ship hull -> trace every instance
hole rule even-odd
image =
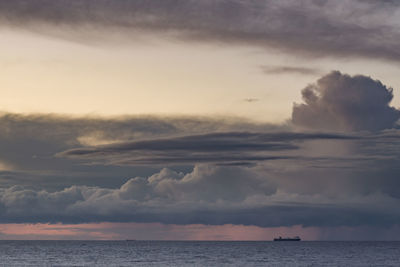
[[[300,238],[296,238],[290,239],[292,238],[288,239],[290,238],[282,238],[278,239],[280,238],[275,238],[274,241],[301,241],[301,239]]]

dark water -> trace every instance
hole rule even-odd
[[[400,242],[266,242],[184,242],[162,241],[0,241],[0,265],[5,266],[400,266]]]

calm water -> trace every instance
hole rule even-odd
[[[266,242],[182,242],[160,241],[44,241],[0,241],[0,265],[7,266],[400,266],[400,242]]]

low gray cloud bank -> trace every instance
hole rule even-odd
[[[393,95],[392,88],[385,86],[379,81],[366,76],[361,75],[351,76],[335,71],[317,80],[317,83],[308,86],[302,90],[303,104],[295,104],[292,113],[292,122],[296,125],[315,130],[342,131],[358,131],[362,130],[375,131],[394,128],[396,123],[400,117],[400,110],[390,106]]]
[[[397,208],[399,200],[377,193],[367,195],[355,194],[344,197],[330,197],[319,194],[313,195],[304,195],[277,191],[276,184],[262,173],[252,169],[237,167],[220,167],[204,165],[197,165],[192,172],[186,174],[164,169],[148,178],[138,177],[130,179],[118,189],[110,189],[95,187],[75,186],[54,192],[28,190],[20,187],[1,189],[0,200],[0,222],[53,222],[75,223],[105,221],[159,222],[163,223],[184,224],[200,223],[205,224],[237,224],[267,226],[281,226],[286,225],[325,226],[392,225],[398,222],[400,214]]]

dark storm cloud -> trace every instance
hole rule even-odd
[[[288,126],[280,125],[258,124],[236,118],[175,117],[140,116],[100,117],[71,117],[59,115],[52,115],[42,114],[30,115],[3,113],[0,117],[0,187],[6,187],[14,185],[23,185],[36,187],[40,184],[44,188],[58,189],[73,185],[96,185],[108,187],[120,186],[133,172],[137,175],[148,175],[158,170],[160,166],[134,167],[95,166],[83,165],[65,158],[58,158],[53,156],[58,152],[81,146],[108,144],[119,142],[137,141],[150,138],[157,138],[199,134],[212,132],[229,131],[236,131],[240,129],[250,129],[254,131],[277,131],[287,130]]]
[[[349,134],[294,132],[286,125],[277,126],[264,124],[257,124],[233,118],[155,117],[76,118],[50,115],[18,115],[5,113],[0,118],[0,163],[9,164],[11,169],[0,170],[0,223],[28,223],[47,222],[76,223],[110,221],[117,222],[155,222],[181,224],[201,223],[206,224],[240,224],[264,226],[298,225],[313,226],[383,226],[396,224],[400,217],[398,209],[400,194],[400,188],[398,179],[400,158],[398,154],[400,147],[400,135],[396,129],[370,134],[365,133]],[[61,150],[64,157],[53,157]],[[159,169],[163,165],[169,165],[171,169]],[[148,164],[147,168],[138,166]]]
[[[316,75],[321,73],[321,71],[317,69],[305,67],[282,66],[281,66],[260,66],[261,70],[266,74],[291,74],[310,75]]]
[[[291,158],[292,156],[272,154],[270,153],[282,151],[295,150],[299,148],[294,142],[313,140],[348,140],[357,139],[357,137],[334,134],[280,132],[276,133],[225,132],[224,132],[207,134],[158,139],[129,142],[93,147],[72,149],[58,154],[59,156],[84,159],[95,160],[103,159],[110,164],[132,165],[143,164],[181,164],[205,162],[224,164],[232,164],[237,163],[241,165],[247,162],[269,160],[274,160]]]
[[[397,224],[400,218],[400,186],[398,177],[400,172],[400,134],[398,129],[344,134],[322,132],[294,132],[290,125],[278,125],[258,124],[230,118],[166,117],[117,117],[113,118],[73,117],[46,115],[18,115],[5,113],[0,118],[0,164],[0,219],[2,223],[28,223],[47,222],[76,223],[110,221],[115,222],[155,222],[179,224],[239,224],[265,226],[301,225],[308,226],[355,226],[384,227]],[[373,89],[380,83],[366,79]],[[340,74],[336,74],[344,80],[355,78]],[[161,169],[161,165],[169,165],[169,169]],[[53,157],[62,150],[61,157]],[[139,168],[137,164],[150,164]],[[377,93],[374,97],[380,101]]]
[[[305,56],[332,56],[376,58],[398,61],[400,57],[399,46],[400,34],[394,18],[399,6],[395,2],[369,1],[290,1],[278,1],[204,0],[200,1],[188,0],[155,0],[151,1],[139,0],[135,1],[117,0],[77,0],[73,1],[59,0],[0,0],[0,19],[3,25],[10,25],[62,37],[85,40],[86,36],[101,36],[105,40],[115,37],[115,32],[122,32],[127,38],[136,38],[139,33],[158,34],[158,38],[167,37],[185,40],[231,44],[251,45],[266,48],[272,48]]]
[[[32,154],[20,156],[33,157],[36,152],[47,152],[51,151],[56,152],[61,149],[79,145],[95,145],[152,138],[159,138],[165,136],[171,137],[186,134],[197,134],[213,132],[230,131],[246,128],[255,131],[274,131],[288,129],[288,126],[280,125],[258,124],[235,118],[178,117],[136,116],[126,116],[105,118],[97,117],[73,117],[41,114],[35,115],[24,115],[18,114],[4,113],[0,115],[0,140],[2,148],[9,151],[7,155],[11,160],[13,151],[20,149],[30,149]]]
[[[344,131],[358,131],[362,130],[375,131],[394,128],[396,123],[400,117],[400,111],[390,105],[393,95],[392,88],[386,86],[379,81],[366,76],[361,75],[351,76],[334,71],[318,80],[316,84],[311,84],[302,90],[303,104],[295,104],[292,113],[292,122],[296,125],[307,128],[317,130]]]
[[[262,173],[247,168],[198,165],[189,173],[185,174],[165,169],[147,178],[139,177],[131,178],[118,189],[109,189],[96,187],[76,186],[53,192],[29,190],[21,187],[12,187],[0,191],[0,222],[53,222],[76,223],[106,221],[123,222],[127,221],[140,222],[157,222],[179,224],[237,224],[267,226],[288,226],[301,224],[307,226],[325,226],[394,225],[400,217],[400,212],[396,208],[400,201],[381,194],[355,195],[346,198],[340,197],[327,197],[320,195],[310,195],[288,194],[277,191],[277,186]]]

